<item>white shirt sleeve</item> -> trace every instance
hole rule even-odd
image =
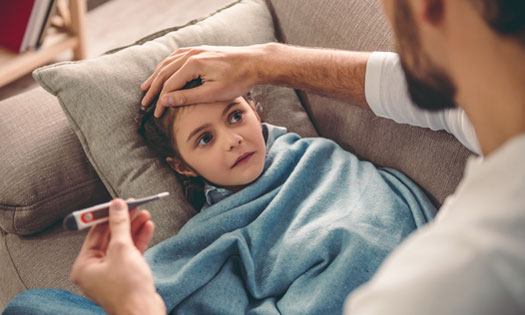
[[[404,74],[400,62],[399,57],[396,53],[386,52],[373,52],[368,60],[365,81],[365,97],[371,109],[376,116],[392,119],[398,123],[428,128],[435,130],[444,130],[452,134],[466,147],[477,154],[481,154],[480,146],[473,127],[465,113],[462,109],[458,108],[434,112],[421,109],[416,106],[410,98]]]

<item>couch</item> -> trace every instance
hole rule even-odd
[[[33,288],[60,288],[80,292],[68,279],[71,267],[87,232],[68,232],[62,228],[61,219],[71,211],[109,200],[113,197],[142,197],[140,187],[127,186],[112,182],[91,145],[89,137],[72,115],[63,90],[44,85],[45,89],[38,88],[0,102],[0,173],[2,177],[0,184],[0,308],[21,291]],[[401,170],[421,186],[438,207],[447,196],[453,192],[461,177],[467,157],[472,154],[449,134],[395,123],[375,116],[370,112],[336,100],[298,91],[262,87],[260,91],[265,108],[264,119],[271,123],[281,124],[304,136],[320,136],[332,139],[361,158],[382,166],[386,166]],[[374,0],[237,0],[205,19],[193,21],[187,25],[160,31],[129,46],[109,52],[100,58],[117,58],[131,49],[154,46],[156,38],[174,36],[167,47],[190,45],[245,45],[274,40],[294,45],[364,51],[393,50],[393,38],[378,1]],[[195,213],[185,202],[177,188],[173,188],[173,198],[170,204],[148,205],[157,228],[153,244],[176,234],[179,228]],[[170,52],[165,50],[146,64],[131,86],[144,80],[160,59]],[[53,69],[34,74],[39,81],[52,81],[56,75]],[[72,80],[71,88],[88,90],[89,86],[80,86]],[[130,102],[138,104],[139,92],[133,92]],[[134,180],[143,174],[140,169],[132,175]],[[293,117],[286,116],[288,111],[295,113]],[[95,71],[92,65],[86,71]]]

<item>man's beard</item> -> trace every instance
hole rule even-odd
[[[398,48],[402,67],[404,71],[409,93],[412,100],[418,107],[428,110],[439,110],[456,107],[454,100],[456,89],[452,81],[446,73],[433,64],[431,60],[422,52],[417,26],[412,16],[411,10],[406,0],[399,0],[396,6],[394,29],[397,36]],[[414,68],[422,72],[421,75],[416,76],[415,72],[410,69],[406,60],[409,55],[412,59]],[[419,78],[424,77],[424,79]]]

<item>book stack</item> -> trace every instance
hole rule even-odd
[[[21,53],[28,50],[37,49],[41,46],[50,24],[51,18],[54,13],[57,0],[0,0],[0,46],[17,53]]]

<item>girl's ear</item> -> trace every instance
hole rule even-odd
[[[166,161],[171,168],[176,172],[184,176],[193,177],[198,177],[199,175],[189,167],[184,162],[177,158],[167,157],[166,156]]]

